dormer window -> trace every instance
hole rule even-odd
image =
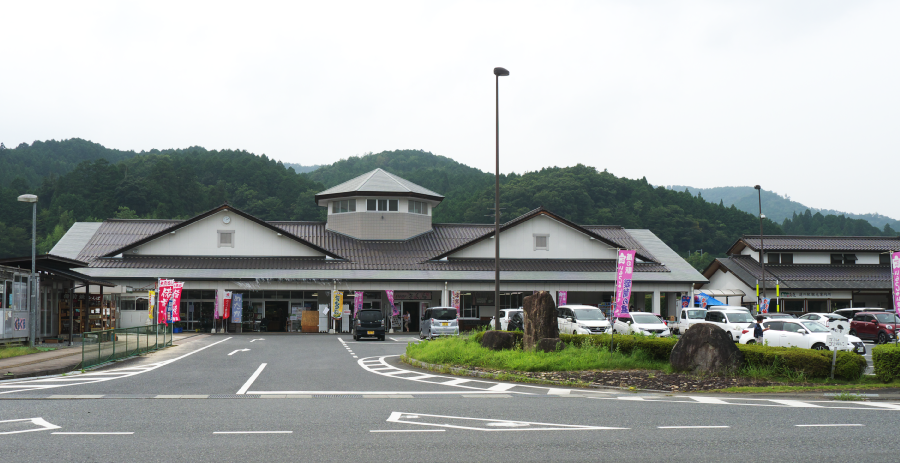
[[[540,250],[549,251],[549,234],[534,234],[534,250],[536,251]]]
[[[399,200],[393,199],[367,199],[367,211],[378,211],[382,212],[387,211],[395,211],[395,212],[399,210]]]
[[[831,254],[831,262],[833,265],[846,264],[855,264],[857,260],[856,254]]]
[[[218,242],[217,247],[221,248],[224,247],[234,247],[234,240],[235,230],[218,230]]]
[[[411,213],[421,214],[428,215],[428,204],[424,202],[411,200],[408,203],[408,212]]]

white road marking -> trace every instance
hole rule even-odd
[[[50,434],[57,435],[133,435],[135,432],[54,432]]]
[[[490,419],[413,413],[399,412],[394,411],[388,418],[387,422],[408,424],[433,427],[494,432],[539,431],[553,430],[558,431],[609,430],[627,430],[628,428],[557,424],[511,420]],[[450,424],[452,422],[460,424]],[[427,422],[431,420],[436,422]]]
[[[294,432],[292,431],[225,431],[221,432],[213,432],[213,434],[289,434]]]
[[[38,428],[15,431],[0,432],[0,435],[14,434],[30,432],[50,430],[53,429],[59,429],[61,426],[54,425],[39,417],[34,418],[6,420],[0,421],[0,423],[26,422],[30,422],[38,427]]]
[[[772,402],[778,403],[789,406],[793,407],[804,408],[823,408],[822,406],[796,400],[784,400],[768,399]]]
[[[327,390],[325,391],[247,391],[247,394],[264,395],[424,395],[447,394],[471,394],[471,391],[343,391]],[[499,397],[511,397],[506,393],[484,391],[479,393],[479,396],[495,395]]]
[[[487,390],[492,391],[506,391],[512,388],[517,386],[517,384],[507,383],[499,383],[495,385],[488,388]]]
[[[251,343],[257,341],[261,341],[265,339],[263,338],[257,338],[253,339],[249,342]]]
[[[708,397],[690,396],[680,396],[682,397],[686,397],[691,399],[697,402],[707,404],[729,404],[721,399]]]
[[[370,433],[398,433],[419,432],[445,432],[445,429],[421,429],[419,430],[370,430]]]
[[[725,428],[730,428],[730,426],[658,426],[657,429],[704,429]]]
[[[250,351],[250,349],[246,349],[247,348],[243,349],[239,349],[232,352],[227,355],[230,356],[231,356],[235,354],[235,353],[242,352]]]
[[[453,380],[441,383],[439,384],[450,386],[454,386],[462,384],[466,382],[470,382],[475,380],[469,379],[453,379]]]
[[[231,336],[180,356],[175,358],[139,367],[130,367],[93,373],[80,374],[76,375],[84,380],[83,381],[64,384],[57,384],[45,385],[32,383],[39,383],[47,379],[27,379],[8,381],[4,381],[4,387],[11,387],[8,385],[17,385],[21,388],[7,391],[0,391],[0,394],[6,394],[27,391],[103,382],[132,376],[151,371],[170,364],[211,347],[233,338]]]
[[[244,384],[237,392],[236,394],[244,395],[249,388],[258,377],[266,366],[268,363],[262,363],[258,368]]]
[[[794,425],[797,427],[860,427],[865,426],[862,424],[811,424],[807,425]]]
[[[806,402],[802,401],[771,399],[738,398],[716,399],[707,397],[685,396],[678,396],[678,398],[691,400],[677,400],[658,398],[662,396],[622,396],[620,397],[589,397],[593,399],[606,400],[619,400],[653,402],[661,402],[702,405],[706,404],[740,406],[774,407],[791,408],[816,408],[824,410],[858,410],[893,411],[900,410],[900,404],[869,402],[842,402],[857,406],[835,406],[836,401],[812,401]],[[828,406],[815,404],[829,404]]]

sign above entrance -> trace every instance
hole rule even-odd
[[[423,292],[397,291],[394,291],[394,300],[432,300],[432,292],[429,291]]]

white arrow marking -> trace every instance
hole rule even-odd
[[[255,338],[257,339],[253,339],[250,341],[251,343],[258,340],[264,340],[264,338]]]
[[[534,422],[476,418],[397,412],[393,412],[386,421],[396,423],[400,423],[434,427],[486,431],[529,431],[552,430],[566,431],[587,430],[625,430],[630,428],[607,427],[576,425],[557,424]]]
[[[228,356],[230,356],[236,353],[241,352],[250,351],[250,349],[238,349],[228,354]]]
[[[0,432],[0,435],[9,434],[23,433],[28,432],[41,431],[53,429],[59,429],[60,427],[52,424],[46,421],[39,417],[35,418],[21,419],[0,421],[0,424],[4,423],[23,422],[30,422],[35,425],[40,426],[39,428],[22,430],[16,431]]]

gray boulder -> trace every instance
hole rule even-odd
[[[523,309],[525,316],[523,345],[525,350],[530,350],[534,348],[539,340],[546,338],[558,338],[559,336],[556,305],[553,299],[547,291],[541,291],[531,296],[526,296],[523,301]]]
[[[553,352],[564,349],[566,346],[564,342],[559,338],[544,338],[539,340],[535,348],[537,350],[544,352]]]
[[[513,349],[515,345],[515,337],[512,332],[491,330],[485,332],[481,340],[481,345],[486,348],[493,350]]]
[[[740,368],[743,363],[743,355],[727,333],[718,326],[706,323],[699,323],[694,325],[683,334],[673,349],[670,356],[670,363],[675,371],[687,371],[697,373],[715,374],[733,372]]]

